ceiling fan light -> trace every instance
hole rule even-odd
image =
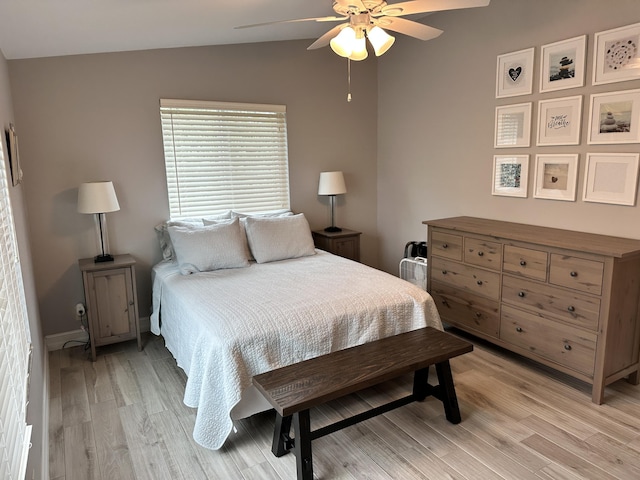
[[[348,58],[355,61],[360,61],[366,59],[368,56],[366,45],[366,40],[364,36],[361,38],[355,38],[353,45],[354,45],[353,50],[351,54]]]
[[[356,40],[356,32],[349,25],[340,31],[330,42],[330,45],[333,51],[340,56],[344,57],[348,57],[352,54]]]
[[[373,47],[376,56],[380,56],[386,52],[393,44],[396,38],[388,34],[381,27],[375,26],[369,30],[367,34],[369,40]]]

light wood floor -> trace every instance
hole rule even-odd
[[[472,353],[451,360],[463,421],[458,425],[449,424],[444,418],[441,403],[434,399],[412,404],[319,439],[313,442],[314,472],[317,479],[552,479],[640,479],[640,389],[621,381],[606,389],[606,405],[598,406],[590,402],[590,387],[482,343]],[[158,337],[145,336],[144,351],[138,352],[134,341],[99,349],[98,360],[92,363],[82,346],[50,352],[50,476],[51,480],[190,479],[295,479],[295,460],[292,454],[276,459],[270,451],[274,414],[269,412],[238,422],[236,431],[219,452],[200,448],[191,437],[196,411],[181,404],[186,378]],[[345,398],[311,412],[313,428],[387,400],[391,396],[402,396],[412,383],[408,377]]]

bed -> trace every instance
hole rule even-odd
[[[213,268],[209,265],[196,265],[195,271],[185,272],[185,257],[180,258],[178,242],[175,246],[176,254],[153,267],[153,312],[151,318],[151,332],[163,336],[167,347],[188,377],[183,403],[198,410],[193,437],[202,446],[212,449],[221,448],[233,427],[233,421],[271,408],[250,384],[253,375],[333,351],[426,326],[442,328],[436,307],[428,293],[406,281],[364,265],[314,248],[306,220],[266,221],[268,235],[258,235],[251,219],[241,229],[238,221],[233,222],[234,240],[224,239],[225,252],[232,243],[238,241],[243,253],[240,267]],[[266,258],[258,242],[268,243]],[[193,238],[186,251],[194,252]],[[274,248],[281,251],[279,255],[273,255]],[[205,243],[200,237],[195,245]],[[213,240],[208,235],[207,246]],[[299,245],[303,237],[304,249]]]

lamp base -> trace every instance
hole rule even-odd
[[[99,255],[95,257],[94,258],[94,262],[97,263],[107,262],[114,261],[114,257],[112,255],[108,254],[102,254],[104,255]]]
[[[334,233],[343,231],[342,230],[342,228],[335,226],[329,226],[331,227],[327,227],[323,230],[326,232],[329,232]]]

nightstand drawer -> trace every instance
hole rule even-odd
[[[464,261],[467,263],[499,271],[501,269],[502,259],[502,245],[499,243],[487,241],[475,238],[466,237],[464,241]]]
[[[547,270],[548,256],[547,252],[543,251],[509,245],[505,245],[504,250],[504,260],[503,271],[542,281],[546,281],[547,275]]]
[[[549,283],[564,286],[593,294],[600,295],[602,291],[602,282],[604,269],[604,265],[602,262],[571,256],[566,256],[558,254],[552,254],[550,265]]]
[[[441,232],[433,232],[431,238],[431,243],[429,246],[433,255],[445,258],[461,261],[462,259],[463,241],[463,237],[459,235],[455,235]]]
[[[478,268],[436,257],[431,257],[432,269],[432,280],[442,282],[447,284],[476,294],[481,295],[497,300],[499,299],[500,277],[499,273],[487,271]]]
[[[323,230],[312,231],[312,236],[314,241],[314,245],[318,248],[343,257],[356,261],[360,261],[360,238],[361,232],[345,229],[343,229],[339,232],[327,232]]]

